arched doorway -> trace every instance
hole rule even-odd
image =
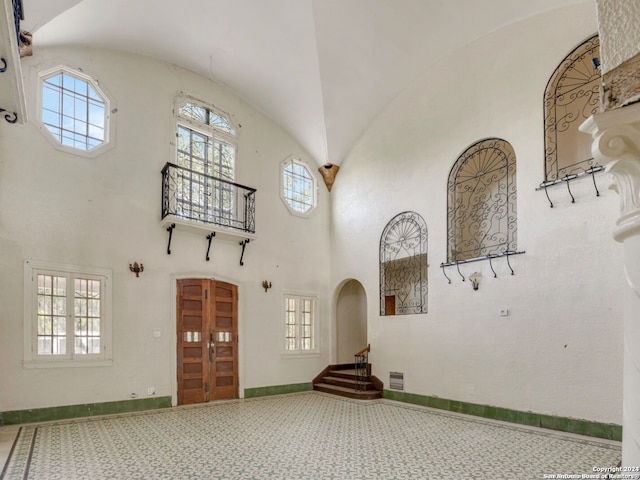
[[[339,289],[336,299],[336,343],[337,363],[352,363],[354,360],[354,354],[367,346],[368,341],[367,336],[367,310],[366,293],[361,283],[353,279],[344,282]]]

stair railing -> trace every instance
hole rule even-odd
[[[354,356],[355,382],[355,390],[360,391],[366,390],[366,383],[368,380],[369,375],[368,354],[370,351],[370,345],[366,345],[368,346],[358,352]]]

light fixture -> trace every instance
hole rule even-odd
[[[329,192],[330,192],[332,187],[335,180],[335,177],[340,167],[331,163],[326,163],[318,169],[322,176]]]
[[[265,290],[266,293],[272,286],[272,283],[269,281],[265,280],[262,282],[262,286]]]
[[[144,270],[144,265],[141,263],[139,266],[137,262],[134,262],[132,266],[132,264],[129,265],[130,271],[135,273],[137,278],[138,276],[139,278],[139,273],[143,272]]]
[[[474,290],[478,290],[479,286],[479,277],[483,276],[482,275],[482,274],[478,272],[475,272],[469,276],[469,279],[471,283]]]

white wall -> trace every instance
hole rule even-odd
[[[337,363],[352,363],[354,360],[354,354],[367,346],[367,307],[365,291],[360,283],[354,280],[349,280],[340,288],[337,294],[336,311],[336,351]]]
[[[240,381],[243,388],[308,382],[329,363],[329,268],[325,260],[329,254],[329,197],[319,176],[319,206],[310,219],[291,216],[279,196],[279,163],[291,154],[305,158],[317,172],[307,153],[272,121],[242,101],[228,89],[191,73],[154,60],[93,49],[38,49],[22,62],[31,117],[25,126],[4,125],[0,130],[0,393],[0,411],[127,399],[132,392],[144,398],[147,387],[154,386],[159,397],[175,393],[175,320],[172,308],[173,280],[186,274],[214,277],[240,285]],[[205,261],[206,237],[174,230],[171,256],[166,253],[168,234],[160,225],[161,170],[166,161],[172,161],[175,132],[172,110],[174,96],[182,89],[230,114],[240,129],[236,182],[257,188],[256,213],[257,239],[247,246],[242,268],[239,264],[241,249],[237,241],[213,240],[210,263]],[[24,259],[113,268],[113,367],[28,369],[22,367],[23,303],[23,263]],[[36,125],[36,71],[62,63],[93,75],[117,105],[115,147],[92,160],[54,150]],[[289,289],[319,296],[321,356],[295,360],[281,358],[282,335],[281,294]],[[136,279],[127,266],[135,261],[144,263],[144,272]],[[264,279],[271,281],[274,287],[266,294],[260,285]],[[152,337],[155,330],[161,331],[161,338]]]
[[[638,44],[640,40],[640,4],[635,0],[596,0],[598,20],[601,29],[608,33],[601,38],[601,52],[602,72],[606,73],[621,65],[638,54]]]
[[[622,294],[625,290],[620,246],[610,238],[618,211],[618,197],[607,189],[608,175],[597,176],[601,196],[597,199],[589,177],[571,184],[577,202],[572,205],[564,184],[549,190],[556,207],[550,208],[544,192],[534,190],[543,179],[543,95],[548,79],[562,59],[577,45],[597,31],[594,4],[586,2],[519,22],[484,37],[441,62],[435,64],[402,93],[373,122],[345,160],[333,188],[332,286],[352,277],[365,287],[368,304],[368,328],[373,371],[388,387],[389,371],[405,372],[405,392],[535,412],[621,424],[622,336]],[[511,276],[504,259],[493,261],[499,277],[494,279],[487,261],[460,267],[466,276],[477,270],[483,274],[476,292],[450,268],[451,286],[447,282],[438,266],[446,259],[446,184],[451,165],[470,144],[487,137],[500,137],[512,143],[517,159],[518,211],[518,249],[527,253],[510,259],[516,275]],[[381,233],[390,219],[403,210],[417,211],[426,221],[428,230],[429,288],[428,314],[381,317],[378,312],[379,282],[378,250]],[[507,317],[498,316],[501,308],[510,309]],[[425,45],[425,55],[438,45]]]

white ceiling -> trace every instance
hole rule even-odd
[[[542,12],[591,0],[110,0],[23,0],[25,13],[23,28],[34,33],[34,46],[78,44],[128,51],[164,60],[201,74],[227,86],[277,122],[304,146],[319,164],[327,162],[340,164],[362,133],[383,108],[415,79],[442,58],[491,31]]]

